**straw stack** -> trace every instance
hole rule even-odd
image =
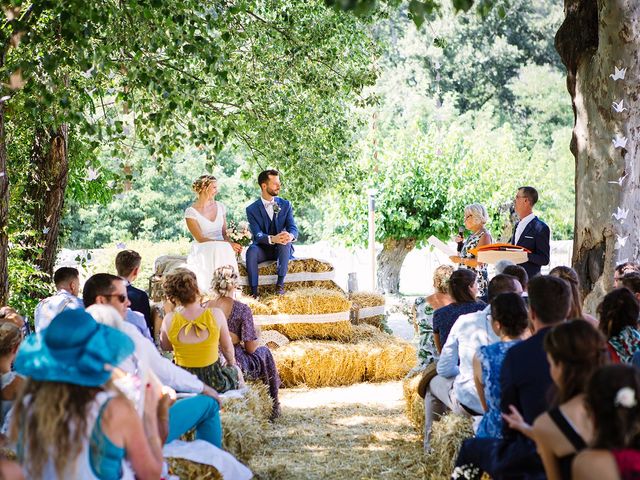
[[[474,436],[472,421],[470,417],[460,415],[453,413],[449,413],[439,418],[441,419],[433,424],[430,444],[432,449],[426,460],[428,475],[426,478],[451,478],[451,474],[454,468],[456,459],[460,448],[464,440]]]
[[[311,258],[306,259],[293,259],[289,261],[288,268],[288,273],[323,273],[332,271],[333,267],[330,263]],[[258,270],[258,275],[264,276],[269,275],[277,275],[277,263],[275,262],[266,265],[260,266]],[[248,276],[245,264],[239,264],[239,276]]]
[[[223,476],[215,467],[190,461],[182,458],[169,458],[167,460],[169,467],[169,473],[176,476],[181,479],[198,480],[223,480]]]
[[[298,315],[304,315],[309,317],[309,323],[269,323],[260,325],[262,330],[274,330],[284,335],[291,340],[306,339],[328,339],[344,341],[349,341],[352,335],[352,326],[348,320],[336,322],[316,323],[312,321],[314,315],[319,315],[350,311],[351,304],[342,291],[313,287],[308,287],[289,292],[284,295],[275,295],[264,297],[259,300],[248,298],[242,298],[250,307],[254,315],[275,315],[279,314]]]
[[[268,428],[268,420],[271,413],[273,404],[268,392],[268,387],[261,382],[247,382],[248,390],[242,399],[229,399],[224,401],[221,413],[221,419],[223,430],[223,448],[244,463],[248,462],[257,449],[264,443],[265,432]]]
[[[424,400],[418,393],[418,385],[422,377],[422,372],[418,371],[415,375],[405,377],[403,380],[403,391],[405,402],[405,411],[408,418],[413,425],[422,436],[424,433],[424,426],[425,422],[424,413]]]
[[[352,316],[355,324],[366,323],[373,325],[379,328],[384,324],[385,318],[384,314],[374,316],[370,317],[360,318],[360,310],[366,308],[385,305],[385,298],[383,295],[372,292],[355,292],[350,294],[350,299],[352,303]]]
[[[370,325],[353,326],[353,333],[348,343],[342,343],[334,341],[318,341],[308,340],[291,342],[273,352],[283,385],[289,387],[305,384],[312,388],[318,387],[351,385],[359,382],[393,380],[401,379],[410,369],[415,362],[415,347],[408,342],[382,332]]]

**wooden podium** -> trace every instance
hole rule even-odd
[[[474,254],[480,263],[495,264],[502,260],[508,260],[516,264],[526,263],[528,259],[529,250],[521,246],[503,243],[494,243],[471,250],[470,252]]]

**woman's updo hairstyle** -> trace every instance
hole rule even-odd
[[[213,182],[217,181],[216,177],[212,175],[202,175],[197,179],[193,182],[192,187],[193,191],[198,195],[202,192],[206,190]]]
[[[21,342],[23,338],[22,332],[15,324],[8,322],[0,324],[0,356],[6,355],[12,352]]]
[[[519,337],[529,325],[528,314],[525,303],[520,294],[509,292],[505,292],[497,295],[491,302],[491,313],[492,319],[500,324],[500,329],[503,333],[512,338]]]
[[[180,268],[167,275],[163,282],[163,288],[165,296],[175,304],[185,305],[195,302],[199,295],[199,291],[196,276],[192,271],[184,268]]]
[[[588,385],[586,397],[586,405],[591,414],[594,424],[594,441],[592,447],[599,449],[640,449],[640,409],[638,402],[640,395],[640,372],[634,366],[619,364],[606,366],[597,370],[593,375]]]
[[[219,297],[228,297],[232,296],[234,291],[238,288],[239,282],[238,275],[234,268],[230,265],[226,265],[216,269],[214,273],[211,285],[212,293]]]
[[[439,265],[435,270],[433,274],[433,285],[436,291],[442,293],[448,293],[449,280],[454,270],[452,266],[448,265]]]

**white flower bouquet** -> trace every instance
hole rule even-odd
[[[250,245],[252,239],[252,235],[247,222],[244,221],[240,222],[228,221],[226,232],[228,237],[232,242],[237,243],[244,247]]]

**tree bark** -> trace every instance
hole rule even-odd
[[[9,181],[6,169],[7,165],[7,155],[5,131],[4,120],[4,103],[0,103],[0,305],[7,305],[8,301],[9,293],[8,264],[8,222],[9,200]]]
[[[402,265],[407,254],[415,247],[416,243],[415,239],[386,239],[383,244],[383,249],[377,259],[377,286],[379,290],[385,293],[395,294],[399,293],[400,273]]]
[[[69,165],[67,148],[68,144],[68,125],[62,125],[56,129],[39,127],[35,131],[31,154],[31,174],[29,193],[34,200],[32,215],[32,225],[35,230],[41,251],[34,261],[42,271],[52,275],[56,257],[59,228],[68,178]]]
[[[640,195],[639,168],[633,164],[640,147],[640,87],[636,81],[640,76],[639,54],[640,50],[640,3],[634,0],[565,0],[565,19],[556,36],[556,47],[568,69],[567,86],[571,95],[575,118],[571,148],[576,160],[576,206],[573,263],[582,281],[586,310],[592,313],[604,294],[612,288],[615,265],[626,260],[637,260],[639,251],[640,213]],[[614,73],[614,67],[627,69],[625,79],[615,81],[610,75]],[[614,147],[613,139],[617,136],[627,137],[625,148]],[[613,103],[622,101],[626,110],[617,113],[612,107]],[[619,208],[623,213],[628,210],[626,218],[619,218]]]

